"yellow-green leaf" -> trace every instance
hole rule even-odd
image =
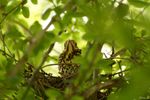
[[[36,0],[32,0],[30,1],[34,4],[37,4],[39,2]]]
[[[144,6],[149,6],[150,4],[149,2],[147,2],[140,0],[128,0],[130,4],[131,4],[139,8],[146,7]]]
[[[51,11],[51,9],[49,8],[43,13],[42,18],[44,20],[46,20],[48,18]]]
[[[24,17],[29,18],[30,12],[29,13],[29,8],[27,7],[22,7],[22,13]]]

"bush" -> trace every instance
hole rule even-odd
[[[35,0],[1,0],[0,3],[0,75],[0,99],[31,100],[35,99],[38,100],[85,100],[123,100],[150,99],[150,82],[149,78],[150,74],[150,50],[149,46],[150,42],[150,20],[149,9],[150,1],[148,0],[105,0],[49,0],[45,1]],[[58,73],[56,67],[52,66],[58,66]],[[64,48],[59,47],[60,45]]]

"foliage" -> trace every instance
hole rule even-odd
[[[46,99],[53,100],[97,100],[98,97],[101,100],[125,100],[150,99],[150,82],[149,78],[150,74],[150,46],[149,48],[150,40],[150,6],[150,0],[78,0],[46,0],[47,4],[44,9],[43,14],[39,15],[41,19],[37,20],[31,19],[32,13],[31,9],[28,5],[30,2],[34,5],[41,5],[38,0],[0,0],[0,99],[31,100],[36,99],[41,100],[42,96],[38,94],[36,89],[39,83],[45,84],[41,82],[33,84],[37,76],[39,71],[44,67],[50,67],[54,65],[58,65],[58,57],[60,53],[56,44],[58,43],[63,45],[64,41],[71,39],[76,41],[82,50],[82,55],[73,59],[76,62],[80,64],[79,72],[76,78],[68,81],[72,84],[67,86],[62,91],[59,88],[51,87],[44,91],[44,95],[46,95]],[[25,84],[24,69],[28,66],[34,66],[35,71],[29,74],[33,75],[28,85]],[[107,44],[111,50],[108,55],[105,51],[102,54],[101,50],[105,44]],[[46,20],[49,24],[43,26],[40,22]],[[34,23],[29,23],[30,18]],[[58,53],[55,56],[52,52]],[[53,25],[55,29],[50,29]],[[52,64],[48,62],[54,62]],[[45,72],[40,72],[45,74]]]

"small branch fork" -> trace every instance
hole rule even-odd
[[[22,0],[22,2],[21,2],[16,6],[6,13],[3,13],[4,16],[0,22],[0,26],[2,24],[7,17],[8,16],[14,11],[21,5],[24,5],[26,0]]]
[[[87,99],[88,98],[94,93],[99,90],[103,89],[107,89],[111,87],[115,87],[114,86],[118,87],[122,85],[123,81],[122,79],[118,78],[119,79],[110,80],[103,83],[98,83],[94,85],[93,86],[83,93],[83,96]]]

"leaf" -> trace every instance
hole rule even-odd
[[[39,43],[34,50],[34,54],[36,55],[41,52],[41,51],[46,49],[47,48],[48,48],[55,38],[55,35],[51,32],[46,32],[43,37],[42,40],[41,39]]]
[[[24,51],[28,41],[26,40],[18,39],[14,45],[13,46],[14,50],[19,50]]]
[[[1,7],[5,5],[7,5],[8,1],[9,0],[1,0],[0,5],[1,3]]]
[[[128,0],[130,4],[131,4],[137,7],[142,8],[142,7],[149,6],[150,4],[149,2],[147,2],[140,0]]]
[[[16,10],[14,12],[14,14],[19,14],[21,10],[21,7],[20,7],[16,8]]]
[[[27,7],[22,7],[22,13],[24,17],[29,18],[30,12],[29,13],[29,8]]]
[[[13,26],[9,28],[9,30],[6,35],[7,36],[13,39],[18,39],[22,37],[24,36],[22,35],[20,31],[19,33],[19,29],[18,31],[17,28],[14,26]]]
[[[30,1],[34,4],[37,4],[39,2],[36,0],[32,0]]]
[[[115,63],[115,61],[110,59],[102,59],[99,61],[100,67],[101,67],[104,72],[105,70],[105,73],[111,73],[112,71],[112,67]]]
[[[27,0],[22,0],[22,5],[25,5],[27,2]],[[14,1],[15,1],[16,0],[14,0]]]
[[[84,100],[83,97],[79,96],[75,95],[77,96],[73,96],[71,100]]]
[[[125,16],[126,15],[127,15],[129,8],[130,7],[126,4],[121,4],[123,3],[119,4],[119,5],[116,9],[118,17],[121,18]]]
[[[41,24],[37,21],[36,21],[31,25],[30,30],[33,34],[34,35],[41,31],[42,29],[42,28]]]
[[[45,20],[49,17],[51,10],[51,8],[49,8],[43,13],[42,18],[44,20]]]
[[[49,98],[49,100],[57,100],[59,97],[59,100],[62,100],[62,96],[60,92],[61,91],[59,91],[55,89],[50,89],[46,91],[46,94]]]

